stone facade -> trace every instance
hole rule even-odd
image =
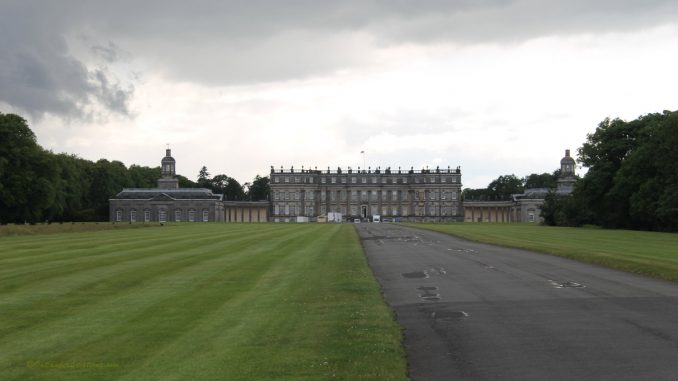
[[[165,157],[161,160],[162,176],[158,181],[158,188],[125,188],[113,198],[109,199],[110,220],[116,222],[224,222],[224,206],[221,195],[214,195],[211,190],[202,188],[178,188],[178,180],[175,175],[175,160],[171,156],[171,151],[167,148]]]
[[[270,220],[276,222],[286,222],[295,221],[297,217],[309,217],[311,221],[320,216],[324,216],[331,212],[341,213],[347,221],[361,220],[368,221],[375,215],[380,215],[382,219],[391,219],[395,221],[463,221],[463,212],[460,200],[461,182],[461,169],[401,170],[382,169],[354,170],[304,170],[284,169],[274,170],[272,166],[270,176],[272,211]]]

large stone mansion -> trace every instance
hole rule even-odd
[[[463,221],[463,213],[461,202],[461,173],[459,168],[453,169],[445,169],[397,170],[389,169],[357,169],[317,170],[271,169],[270,177],[272,206],[271,220],[275,222],[293,221],[298,216],[310,217],[332,213],[340,213],[346,219],[352,221],[356,219],[369,220],[375,215],[400,221]]]
[[[460,168],[408,170],[385,168],[321,170],[270,168],[270,201],[228,201],[204,188],[180,188],[176,174],[176,162],[168,148],[161,162],[162,175],[156,188],[126,188],[110,199],[110,220],[116,222],[276,222],[315,221],[331,213],[340,214],[344,221],[367,221],[376,215],[396,221],[427,222],[471,221],[476,222],[534,222],[539,220],[539,208],[550,189],[529,189],[507,201],[462,201],[461,192],[462,185]],[[556,191],[560,193],[570,193],[576,180],[574,172],[575,162],[566,149],[566,155],[561,161],[561,174]]]

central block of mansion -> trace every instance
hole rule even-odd
[[[299,216],[312,218],[334,212],[341,213],[347,220],[360,219],[370,219],[375,215],[400,221],[463,221],[463,208],[461,204],[461,173],[459,168],[410,170],[393,169],[333,170],[303,170],[285,169],[275,170],[271,166],[270,181],[272,210],[270,220],[274,222],[284,222],[293,221]]]

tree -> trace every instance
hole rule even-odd
[[[678,146],[678,113],[665,111],[662,113],[648,114],[629,122],[618,119],[611,120],[607,119],[601,122],[594,133],[587,135],[587,141],[579,150],[580,161],[590,170],[578,185],[578,198],[586,209],[592,211],[591,222],[608,227],[678,231],[678,154],[675,147]]]
[[[261,177],[257,174],[252,183],[248,188],[247,197],[248,199],[253,201],[268,200],[270,199],[270,182],[268,177]]]
[[[523,179],[524,189],[544,188],[555,188],[557,184],[557,181],[560,170],[556,170],[553,174],[546,173],[538,174],[533,173]]]
[[[224,190],[224,198],[227,200],[246,200],[245,193],[242,185],[238,181],[233,178],[228,177],[228,182]]]
[[[207,169],[204,165],[199,172],[197,182],[198,186],[201,187],[211,189],[212,187],[211,179],[210,178],[210,174]]]
[[[54,186],[58,179],[58,174],[54,162],[50,160],[50,153],[44,150],[37,144],[35,135],[30,129],[24,119],[17,115],[0,113],[0,166],[0,222],[36,222],[42,220],[45,214],[45,210],[53,203],[56,196],[56,190]]]
[[[511,175],[500,176],[489,184],[487,189],[489,190],[491,195],[493,195],[497,198],[506,198],[513,194],[521,194],[524,190],[522,180],[515,176],[516,175],[511,174]]]

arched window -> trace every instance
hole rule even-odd
[[[130,212],[130,222],[136,222],[136,211],[135,209],[131,209]]]
[[[190,209],[188,212],[188,221],[191,222],[195,222],[195,211],[194,209]]]

